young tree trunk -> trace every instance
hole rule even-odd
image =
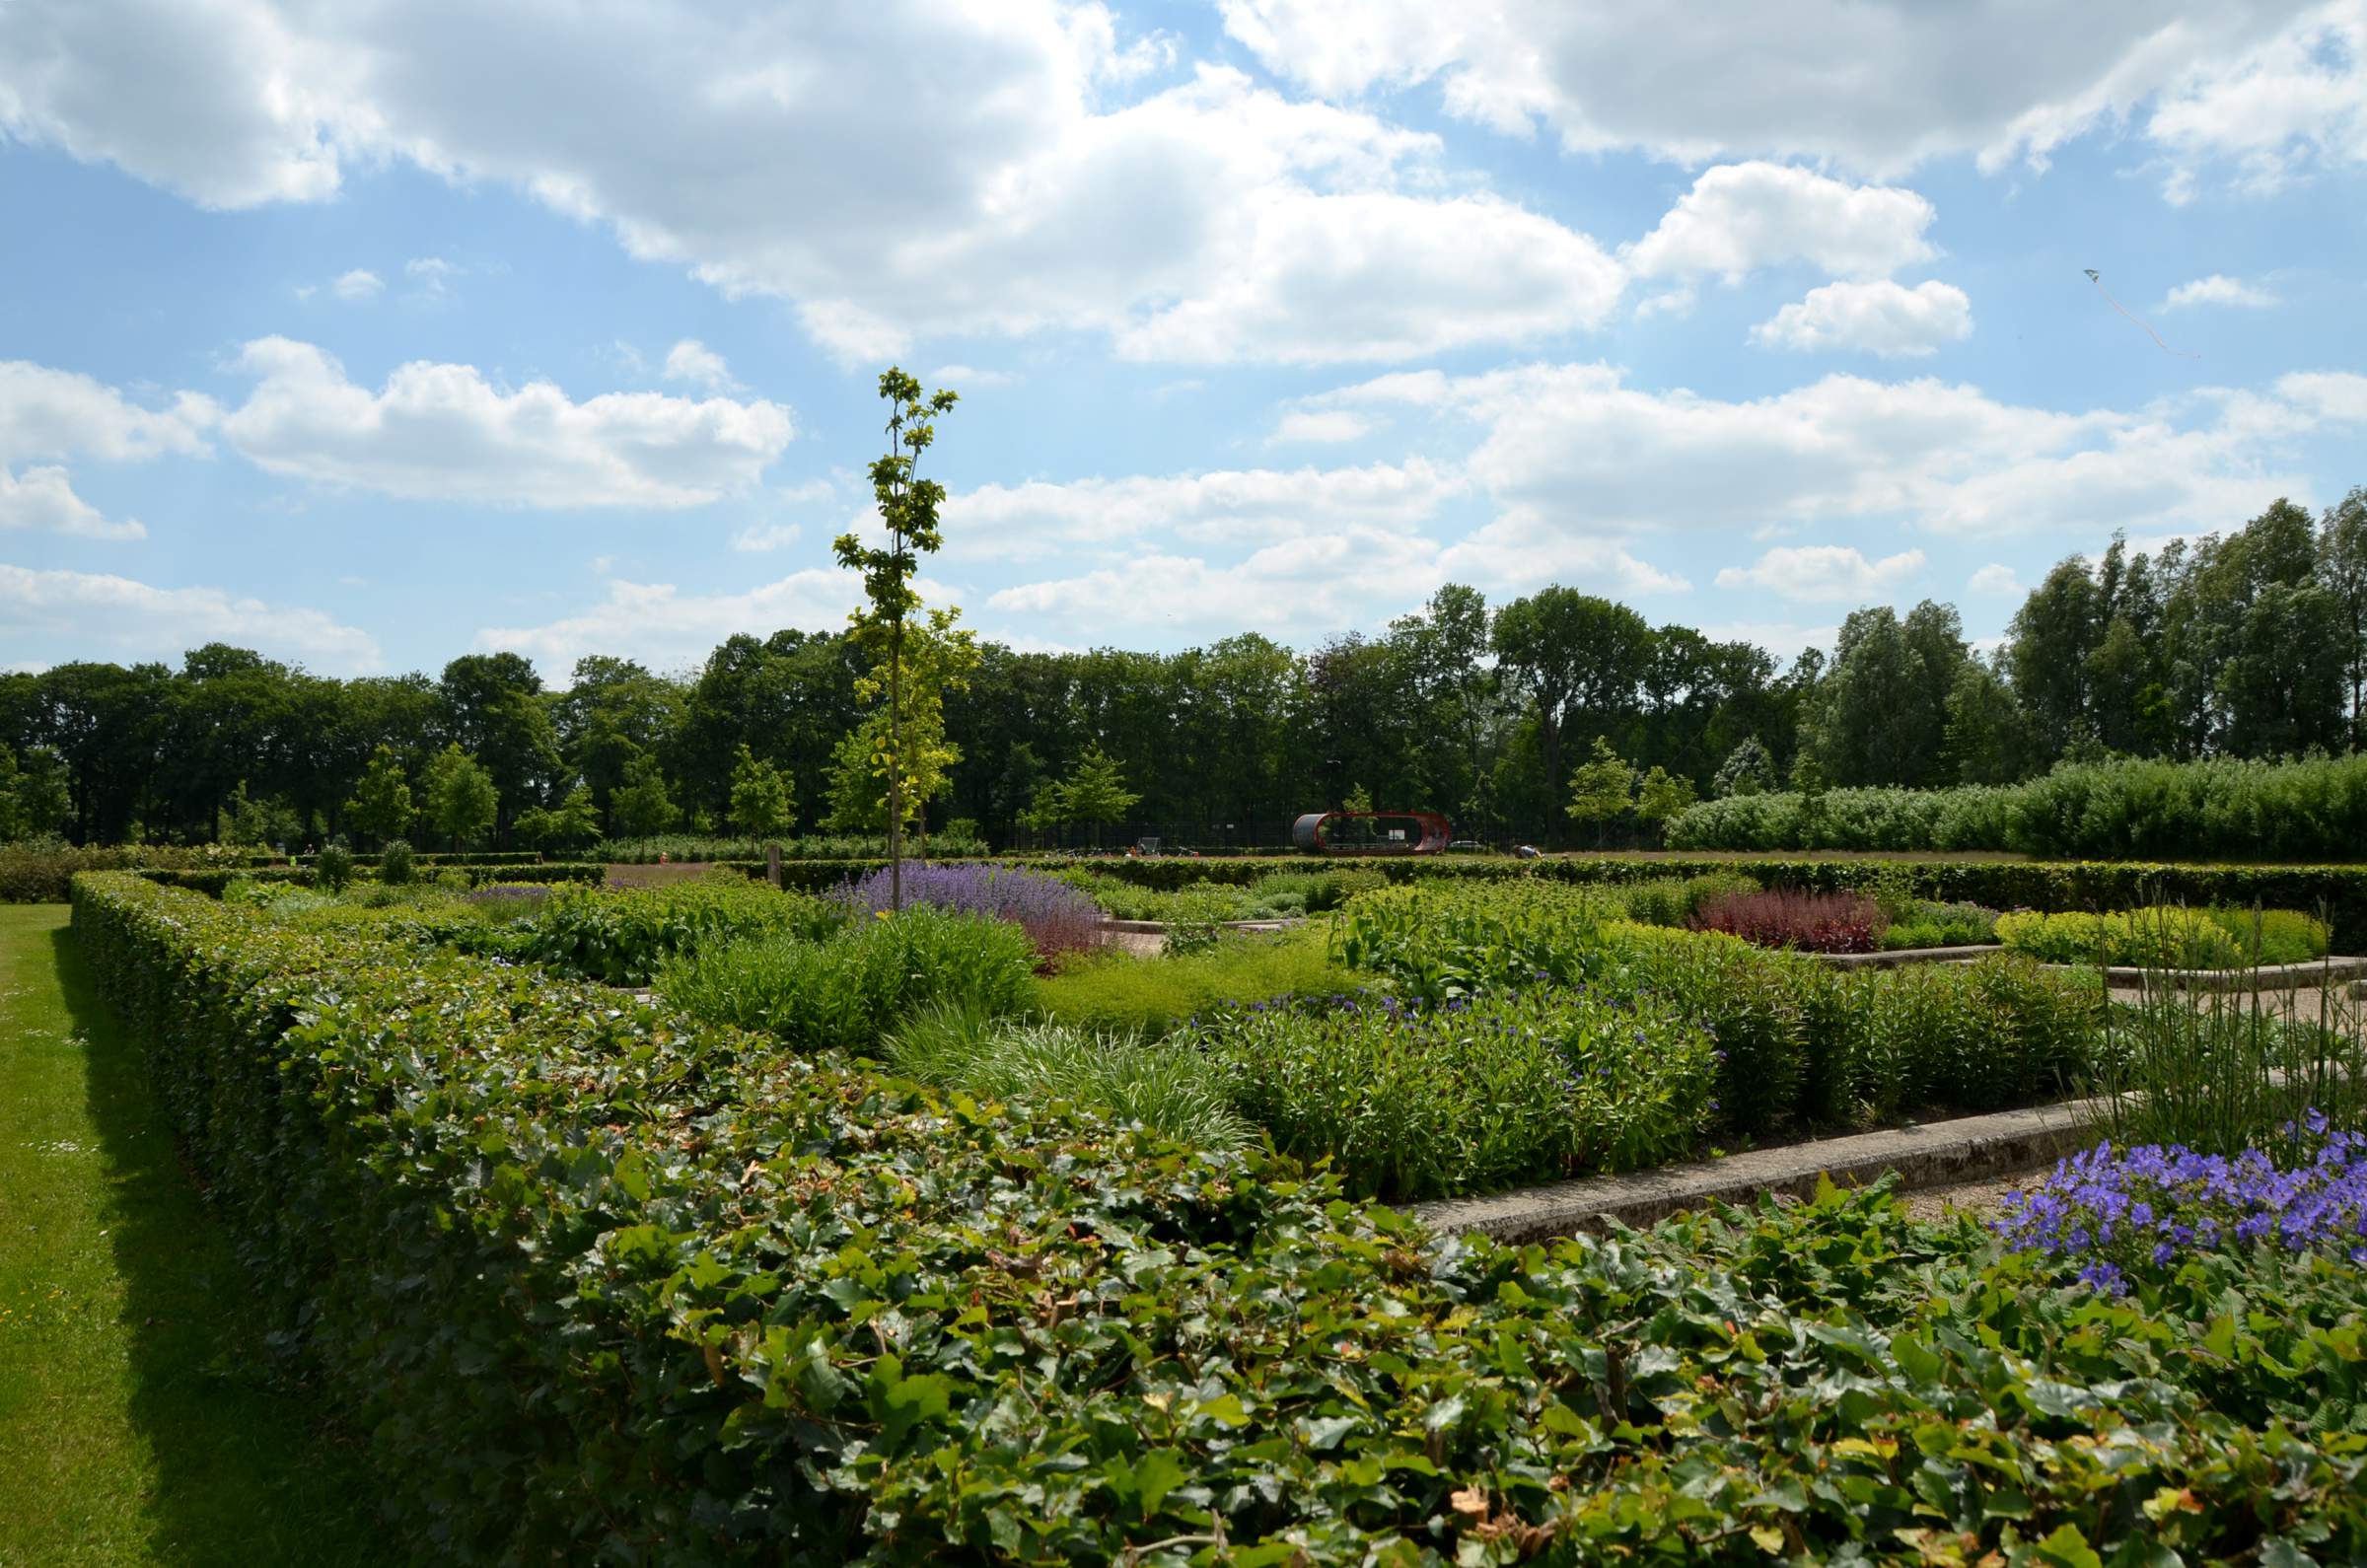
[[[901,913],[901,879],[902,758],[900,739],[900,649],[902,617],[900,607],[892,624],[891,641],[890,720],[891,726],[889,811],[889,837],[892,912]],[[892,535],[892,549],[900,554],[901,540],[899,534]]]

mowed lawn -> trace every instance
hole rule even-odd
[[[0,1564],[354,1564],[403,1559],[400,1543],[372,1533],[369,1499],[354,1458],[325,1433],[304,1398],[268,1375],[255,1301],[178,1153],[135,1047],[114,1029],[75,949],[65,905],[0,906]]]

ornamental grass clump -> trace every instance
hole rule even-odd
[[[2367,1264],[2367,1137],[2336,1129],[2314,1108],[2281,1130],[2294,1153],[2283,1163],[2257,1147],[2231,1157],[2169,1143],[2117,1148],[2109,1141],[2062,1161],[2040,1186],[2009,1198],[1994,1227],[2010,1247],[2077,1267],[2080,1281],[2117,1295],[2135,1281],[2161,1276],[2194,1253],[2255,1248],[2292,1254],[2320,1253],[2356,1265]]]
[[[1609,995],[1580,985],[1423,1004],[1371,993],[1251,1004],[1202,1019],[1171,1040],[1173,1049],[1203,1051],[1229,1071],[1234,1105],[1285,1154],[1331,1162],[1353,1192],[1405,1201],[1659,1164],[1694,1151],[1716,1113],[1717,1047],[1709,1033],[1673,1002],[1654,995]]]
[[[902,868],[902,897],[907,908],[920,903],[943,910],[1006,920],[1021,927],[1042,959],[1098,946],[1103,914],[1088,895],[1055,877],[1005,864],[930,864],[907,861]],[[890,909],[892,898],[891,871],[885,867],[839,889],[833,898],[861,918]]]
[[[1851,893],[1773,890],[1731,893],[1704,901],[1693,920],[1698,929],[1728,933],[1758,947],[1840,954],[1876,952],[1885,924],[1880,906],[1873,898]]]

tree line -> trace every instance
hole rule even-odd
[[[904,626],[896,669],[911,688],[900,745],[907,821],[972,823],[997,842],[1112,815],[1191,841],[1280,843],[1291,816],[1366,798],[1385,810],[1444,810],[1467,837],[1619,842],[1650,829],[1630,808],[1638,780],[1663,818],[1689,792],[1715,798],[1782,786],[1996,784],[2034,776],[2062,758],[2265,756],[2360,750],[2367,729],[2367,489],[2316,517],[2282,500],[2234,533],[2141,553],[2117,538],[2099,560],[2070,556],[2031,592],[1993,655],[1972,650],[1952,606],[1871,606],[1847,616],[1834,646],[1791,661],[1559,585],[1491,607],[1476,589],[1451,584],[1378,634],[1347,633],[1296,652],[1254,630],[1182,652],[1024,652],[972,636],[940,611]],[[668,674],[616,656],[584,658],[557,689],[516,653],[466,654],[429,675],[335,679],[217,642],[167,664],[74,663],[0,677],[0,834],[61,833],[76,842],[367,839],[394,832],[504,844],[669,831],[862,831],[884,827],[877,635],[792,631],[727,637],[695,670]]]

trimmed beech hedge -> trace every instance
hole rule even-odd
[[[1527,1249],[1443,1241],[1267,1156],[1190,1153],[1076,1118],[936,1096],[571,983],[349,928],[295,929],[125,875],[76,882],[74,935],[132,1034],[292,1350],[379,1463],[394,1551],[434,1562],[1388,1564],[1887,1556],[1928,1545],[1945,1561],[2349,1560],[2367,1551],[2367,1439],[2347,1429],[2362,1391],[2362,1273],[2322,1258],[2203,1258],[2143,1299],[2102,1300],[2035,1258],[1999,1260],[1976,1230],[1909,1226],[1880,1194]]]

